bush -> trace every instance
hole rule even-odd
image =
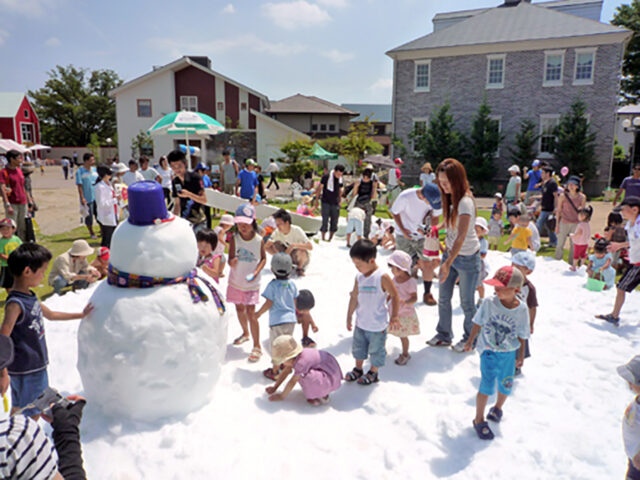
[[[315,172],[315,166],[313,162],[307,161],[300,161],[292,163],[286,165],[279,177],[293,179],[291,180],[302,184],[302,179],[304,175],[308,172]]]

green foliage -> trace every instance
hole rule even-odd
[[[613,157],[614,161],[619,162],[625,162],[627,159],[627,153],[624,148],[618,141],[617,137],[615,137],[614,140],[614,144]]]
[[[312,144],[307,140],[297,140],[286,143],[279,150],[285,154],[287,158],[286,163],[294,163],[303,158],[307,157],[311,154],[312,148]]]
[[[140,130],[136,136],[132,139],[131,146],[131,154],[132,158],[137,160],[145,149],[152,145],[152,141],[149,135],[144,131]]]
[[[621,95],[624,99],[623,103],[628,104],[634,104],[640,102],[640,0],[632,0],[630,4],[624,4],[617,7],[611,24],[623,27],[633,31],[633,35],[627,46],[624,58],[622,69],[623,76],[621,82]]]
[[[455,124],[453,116],[450,112],[450,104],[447,102],[435,111],[430,117],[427,129],[423,131],[417,130],[410,134],[410,138],[414,138],[416,154],[432,164],[434,169],[444,158],[459,158],[462,149],[461,136],[459,132],[455,129]]]
[[[292,163],[287,164],[279,176],[285,178],[289,178],[296,182],[302,184],[302,179],[304,175],[308,172],[314,172],[316,167],[314,163],[305,159],[304,161],[299,161]]]
[[[569,166],[569,171],[576,174],[583,173],[587,180],[594,177],[597,167],[595,152],[596,133],[591,130],[590,123],[587,119],[586,104],[578,99],[573,102],[568,111],[562,115],[555,130],[556,137],[555,158],[561,165]]]
[[[116,124],[115,101],[107,95],[109,91],[119,86],[123,82],[113,70],[96,70],[90,72],[86,69],[80,69],[71,65],[64,67],[59,65],[54,69],[48,72],[49,78],[43,87],[35,91],[29,91],[28,94],[33,100],[34,107],[40,120],[43,143],[54,145],[86,145],[91,142],[91,135],[96,134],[100,142],[116,135]]]
[[[514,164],[518,165],[521,169],[531,164],[537,155],[537,145],[540,135],[537,133],[538,129],[537,125],[531,119],[523,119],[520,124],[520,130],[515,134],[515,145],[509,148],[511,158]]]
[[[90,141],[87,145],[87,147],[93,154],[96,160],[99,161],[100,157],[100,142],[97,134],[96,133],[92,133],[90,137]]]
[[[404,144],[401,138],[393,134],[392,137],[393,152],[396,157],[406,158],[408,154],[408,150]]]
[[[342,155],[343,151],[344,144],[342,139],[338,137],[326,137],[328,138],[318,140],[317,144],[318,143],[322,148],[331,153],[334,153],[338,155]]]
[[[499,131],[499,122],[490,118],[491,110],[485,99],[479,107],[477,112],[473,119],[470,135],[464,139],[466,150],[464,158],[465,167],[470,181],[477,186],[492,179],[495,174],[495,166],[494,164],[496,153],[503,138]]]
[[[383,146],[369,137],[373,129],[373,124],[370,122],[369,117],[365,117],[364,121],[356,124],[352,124],[347,135],[341,139],[342,143],[342,153],[348,160],[351,168],[355,170],[361,160],[369,155],[381,154],[384,149]]]

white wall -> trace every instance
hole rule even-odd
[[[260,165],[264,168],[269,164],[269,159],[274,158],[283,157],[284,155],[280,150],[281,146],[288,142],[300,139],[308,139],[308,136],[277,125],[276,123],[265,119],[257,115],[256,118],[256,138],[257,160]]]

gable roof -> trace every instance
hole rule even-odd
[[[194,67],[216,77],[220,78],[226,82],[236,86],[241,89],[249,92],[263,99],[268,103],[268,97],[262,93],[258,92],[207,67],[187,56],[184,56],[168,64],[158,68],[154,67],[152,71],[126,82],[109,92],[110,97],[114,97],[123,91],[146,81],[154,77],[170,70],[176,72],[190,66]]]
[[[25,96],[25,94],[21,92],[0,92],[0,118],[15,117]]]
[[[311,137],[277,120],[254,109],[250,109],[250,112],[255,115],[257,119],[260,119],[277,127],[287,132],[295,137],[302,138],[307,140],[311,140]]]
[[[393,49],[386,53],[391,56],[396,53],[405,51],[499,43],[554,39],[595,35],[631,33],[626,29],[560,12],[521,1],[517,6],[492,8],[484,11],[451,26],[424,36]]]
[[[333,103],[314,96],[306,96],[301,94],[297,94],[278,101],[273,101],[270,106],[266,111],[269,113],[304,113],[327,114],[348,115],[357,116],[358,113]]]
[[[587,4],[602,4],[604,0],[552,0],[554,1],[537,2],[532,5],[552,9],[575,6]],[[485,12],[492,8],[480,8],[478,9],[472,9],[449,12],[438,13],[433,17],[433,21],[436,22],[440,20],[463,17],[468,17],[477,15],[477,14]]]
[[[356,112],[359,112],[359,116],[350,120],[353,122],[363,122],[368,115],[370,121],[376,123],[392,123],[392,104],[342,104],[343,107]]]

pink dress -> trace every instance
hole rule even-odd
[[[335,358],[329,353],[325,351],[312,348],[305,348],[298,356],[295,361],[293,366],[295,375],[299,377],[299,383],[307,400],[316,399],[325,397],[340,387],[342,378],[342,373],[339,365]]]
[[[420,332],[419,323],[414,304],[405,304],[401,303],[398,314],[400,327],[389,327],[389,333],[395,336],[401,337],[406,337],[410,335],[418,335]],[[398,283],[394,278],[393,282],[396,287],[401,302],[408,300],[413,294],[417,294],[417,283],[415,279],[411,277],[406,281],[402,283]]]

